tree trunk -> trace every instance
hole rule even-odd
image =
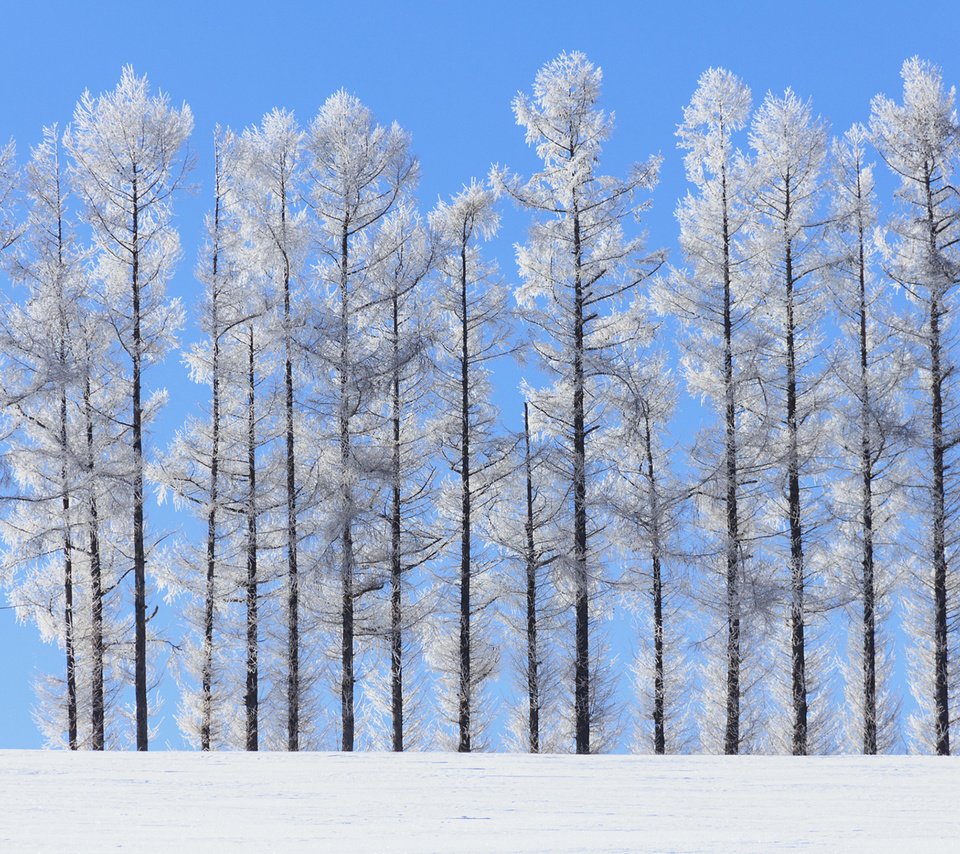
[[[401,418],[399,340],[399,294],[394,290],[392,301],[393,365],[392,390],[392,422],[393,434],[391,540],[391,694],[392,716],[392,749],[397,752],[403,751],[403,678],[402,645],[402,597],[401,576],[402,572],[401,513]]]
[[[137,751],[148,750],[148,717],[146,647],[145,537],[144,524],[142,407],[141,394],[141,365],[142,357],[141,302],[139,267],[139,228],[140,202],[138,192],[137,169],[134,165],[131,242],[132,248],[132,272],[131,276],[133,324],[132,369],[132,435],[134,459],[133,492],[134,578],[135,594],[135,690]]]
[[[220,403],[219,390],[219,360],[220,336],[218,312],[218,254],[220,199],[220,162],[218,149],[216,153],[216,195],[214,215],[214,247],[212,257],[212,305],[211,334],[213,346],[212,357],[212,438],[209,490],[209,508],[207,516],[207,556],[204,622],[204,652],[202,681],[203,715],[201,726],[201,749],[208,752],[211,748],[213,659],[217,520],[219,457]]]
[[[795,346],[794,292],[792,241],[787,231],[791,208],[790,189],[790,174],[786,178],[784,229],[786,302],[786,359],[788,450],[788,506],[790,535],[791,597],[790,625],[791,629],[791,663],[793,718],[792,750],[794,755],[806,755],[808,750],[808,707],[805,660],[804,565],[799,477],[799,426],[797,408],[797,380]]]
[[[459,665],[459,752],[470,752],[471,748],[471,618],[471,519],[469,381],[469,339],[467,277],[467,235],[464,229],[461,245],[461,326],[462,343],[461,362],[461,539]]]
[[[287,518],[288,600],[288,669],[287,692],[288,711],[287,730],[289,752],[299,750],[299,730],[300,683],[299,664],[300,641],[299,632],[299,584],[297,554],[297,527],[296,482],[294,431],[294,398],[292,368],[292,359],[290,285],[290,267],[286,252],[285,226],[286,222],[286,195],[285,186],[281,185],[281,221],[284,232],[284,337],[285,357],[284,372],[285,394],[286,484]]]
[[[654,738],[655,754],[665,754],[665,706],[663,628],[661,556],[659,506],[649,412],[644,410],[644,446],[647,468],[647,478],[650,491],[650,527],[651,535],[652,589],[654,616]]]
[[[340,283],[341,310],[340,345],[340,411],[339,415],[341,470],[341,490],[344,519],[342,531],[341,575],[342,591],[342,663],[341,686],[342,749],[348,752],[354,750],[355,722],[354,699],[354,621],[352,507],[352,495],[349,482],[352,453],[350,426],[349,395],[350,373],[348,281],[349,246],[347,223],[344,222],[341,234]]]
[[[61,386],[60,405],[60,438],[62,458],[61,479],[64,549],[64,585],[65,605],[64,609],[65,631],[67,696],[68,728],[68,743],[71,750],[78,749],[78,725],[75,642],[73,605],[73,552],[70,515],[69,475],[67,466],[68,444],[67,403],[65,386]],[[65,342],[61,341],[61,355],[63,358]],[[61,359],[61,368],[65,370],[65,358]]]
[[[865,243],[864,227],[861,219],[858,223],[859,321],[861,431],[861,452],[862,496],[861,516],[863,549],[862,561],[863,609],[862,643],[863,651],[863,753],[877,754],[876,671],[876,643],[872,492],[873,478],[873,451],[870,433],[870,382],[868,370],[868,354]],[[858,164],[857,183],[857,194],[859,202],[861,190]]]
[[[730,253],[730,239],[726,170],[724,165],[721,170],[722,206],[723,277],[724,390],[725,396],[726,562],[727,649],[726,718],[724,737],[724,752],[729,755],[738,754],[740,746],[740,678],[741,658],[740,635],[740,599],[739,582],[740,556],[736,414],[736,395],[733,368],[732,325],[732,283]]]
[[[947,565],[945,545],[946,507],[944,475],[945,465],[945,440],[943,426],[943,402],[942,391],[944,372],[941,361],[942,349],[940,323],[945,310],[942,306],[938,282],[930,282],[930,353],[932,472],[933,533],[934,603],[934,686],[936,751],[938,755],[950,755],[950,739],[947,601]],[[937,244],[938,229],[935,221],[930,172],[925,175],[928,241],[930,254],[933,259],[939,254]]]
[[[524,406],[525,472],[526,478],[526,604],[527,626],[527,671],[529,718],[529,749],[531,753],[540,753],[540,695],[538,645],[537,586],[538,557],[536,553],[532,469],[528,407],[525,401]]]
[[[590,713],[591,693],[589,659],[589,578],[587,564],[587,526],[584,391],[584,299],[582,277],[582,251],[580,217],[575,198],[573,209],[574,292],[574,330],[573,399],[573,455],[572,480],[574,504],[574,523],[575,643],[575,737],[577,754],[590,754],[591,717]]]
[[[246,723],[246,750],[258,751],[258,624],[257,551],[256,468],[255,374],[254,341],[254,329],[251,323],[249,330],[247,406],[247,456],[248,478],[246,564],[246,684],[245,701]]]
[[[87,527],[91,582],[92,675],[91,684],[91,717],[92,749],[103,751],[105,744],[104,681],[103,605],[101,559],[99,540],[99,521],[96,494],[93,412],[88,364],[84,388],[84,414],[86,431],[88,488],[88,516]]]

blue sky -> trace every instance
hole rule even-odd
[[[177,207],[184,257],[170,290],[192,307],[198,292],[192,273],[209,194],[210,140],[216,122],[238,128],[255,123],[273,106],[286,106],[307,122],[330,93],[343,86],[365,100],[381,121],[396,120],[411,133],[423,169],[419,195],[425,208],[499,161],[527,174],[536,164],[511,116],[510,101],[518,89],[528,90],[537,68],[563,50],[581,50],[604,69],[604,105],[617,113],[617,127],[607,150],[605,170],[621,175],[629,163],[659,151],[664,157],[662,177],[647,224],[653,246],[666,246],[676,262],[673,209],[685,186],[672,132],[702,70],[722,64],[746,79],[757,102],[767,90],[782,91],[787,85],[812,101],[837,133],[868,116],[870,98],[879,91],[897,96],[902,59],[916,53],[942,66],[947,82],[960,81],[960,10],[950,2],[925,2],[922,16],[893,2],[718,3],[565,2],[301,2],[177,2],[154,3],[18,3],[5,6],[0,64],[0,139],[16,138],[22,159],[46,123],[67,122],[84,87],[96,93],[115,86],[122,64],[131,63],[176,102],[188,101],[197,123],[191,145],[198,158],[195,194],[182,197]],[[17,627],[11,611],[0,611],[0,748],[40,746],[31,718],[32,674],[61,666],[59,652],[39,645],[33,627]],[[151,383],[171,388],[173,401],[155,430],[154,447],[163,446],[199,398],[175,356],[150,376]],[[516,278],[511,244],[524,238],[524,217],[505,208],[503,233],[492,247],[509,282]],[[498,381],[507,426],[518,427],[517,372],[504,371]],[[156,745],[180,746],[169,703]],[[150,510],[154,529],[179,523],[168,509]],[[173,701],[172,684],[164,692]]]

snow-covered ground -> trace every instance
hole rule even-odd
[[[424,754],[310,754],[84,753],[0,751],[0,851],[217,851],[324,852],[375,851],[758,851],[802,848],[833,851],[960,851],[960,763],[955,759],[891,757],[870,758],[704,757],[551,756]]]

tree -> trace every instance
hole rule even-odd
[[[602,73],[580,52],[562,54],[537,72],[532,97],[518,95],[512,104],[518,125],[525,127],[527,144],[534,145],[545,169],[524,182],[504,170],[494,170],[495,185],[537,216],[527,244],[518,250],[518,266],[525,283],[516,291],[521,316],[540,331],[534,347],[546,371],[558,379],[548,398],[530,401],[548,417],[566,446],[573,503],[573,539],[570,566],[575,592],[575,737],[577,753],[590,753],[591,693],[589,627],[590,598],[601,577],[596,550],[591,555],[590,536],[599,529],[598,519],[591,519],[589,486],[598,461],[588,456],[588,440],[602,425],[604,380],[608,372],[607,359],[614,348],[637,334],[630,313],[617,310],[626,297],[663,262],[660,254],[642,257],[643,239],[625,239],[621,223],[645,209],[635,195],[656,185],[659,158],[634,166],[625,182],[596,172],[602,148],[612,129],[613,118],[598,108]]]
[[[355,97],[341,90],[328,98],[311,124],[306,139],[306,192],[314,219],[314,236],[320,254],[318,292],[323,293],[309,351],[332,381],[332,394],[321,391],[314,406],[334,425],[331,437],[337,448],[337,458],[331,463],[331,474],[336,483],[335,512],[340,563],[341,707],[341,744],[344,751],[353,751],[355,736],[355,607],[357,599],[381,586],[378,578],[357,578],[361,513],[371,512],[369,458],[362,448],[378,420],[373,410],[383,373],[377,340],[361,335],[378,302],[370,273],[378,266],[376,233],[384,218],[415,184],[419,165],[409,151],[409,136],[394,123],[390,128],[377,125],[371,112]]]
[[[97,252],[97,271],[104,288],[103,308],[108,312],[118,344],[130,359],[131,434],[132,458],[129,475],[132,484],[135,656],[137,750],[148,749],[146,556],[143,484],[144,476],[143,434],[144,430],[143,369],[163,358],[182,320],[179,302],[165,300],[165,285],[180,254],[177,233],[172,224],[172,200],[183,184],[192,161],[179,153],[194,125],[189,107],[172,108],[166,94],[151,95],[147,77],[137,77],[131,66],[125,66],[116,89],[96,97],[85,91],[77,106],[66,146],[74,160],[72,173],[76,191],[85,205]]]
[[[929,407],[928,421],[921,434],[924,463],[922,516],[929,538],[924,558],[932,570],[922,581],[932,591],[932,669],[921,677],[930,681],[929,687],[915,686],[932,718],[932,746],[938,754],[950,754],[950,696],[953,685],[949,663],[950,643],[950,560],[952,556],[956,522],[956,486],[951,461],[956,451],[957,409],[956,368],[952,354],[956,333],[950,322],[960,280],[960,206],[954,184],[960,145],[954,89],[944,90],[940,69],[914,56],[902,65],[903,99],[900,104],[880,94],[871,102],[870,135],[879,153],[898,180],[897,211],[888,224],[892,237],[884,246],[883,261],[885,272],[906,292],[921,316],[909,334],[923,352],[920,366]]]
[[[496,657],[484,627],[478,627],[476,616],[491,608],[491,590],[483,581],[490,564],[481,557],[474,533],[476,520],[491,500],[491,489],[509,452],[494,435],[497,412],[490,402],[491,392],[489,363],[506,352],[508,335],[507,290],[497,280],[495,267],[482,259],[478,245],[495,234],[499,225],[492,192],[473,181],[448,202],[440,202],[430,216],[430,224],[439,245],[437,267],[440,279],[435,297],[444,327],[438,337],[439,396],[444,414],[438,430],[442,452],[457,484],[447,483],[450,500],[454,489],[459,493],[458,509],[448,508],[453,530],[449,541],[460,540],[456,590],[459,595],[456,666],[444,668],[456,672],[456,715],[459,752],[471,752],[482,727],[478,706],[482,687],[496,667]]]
[[[302,274],[306,250],[305,214],[300,205],[303,134],[290,111],[275,109],[264,116],[260,127],[247,129],[241,137],[242,169],[239,190],[245,210],[246,233],[252,249],[252,256],[270,293],[266,299],[278,312],[276,331],[283,362],[284,460],[286,476],[286,584],[287,646],[286,659],[287,749],[294,752],[300,748],[302,687],[301,682],[300,575],[298,566],[300,485],[297,481],[296,414],[298,396],[295,384],[295,371],[299,346],[296,336],[304,321],[305,309],[294,310],[295,296],[302,302],[304,293],[298,279]]]
[[[735,146],[735,135],[745,127],[750,113],[750,90],[730,71],[714,68],[703,72],[677,132],[679,147],[685,151],[685,172],[694,189],[680,201],[676,214],[680,228],[680,245],[689,268],[673,270],[655,286],[655,303],[660,313],[675,315],[684,333],[680,338],[681,362],[690,393],[712,404],[717,420],[701,432],[691,455],[698,486],[696,503],[703,551],[711,571],[699,593],[713,618],[709,631],[724,648],[708,651],[708,689],[701,743],[732,755],[757,746],[755,738],[763,726],[759,701],[751,700],[761,684],[762,667],[745,641],[751,641],[763,619],[767,596],[762,563],[754,553],[757,536],[757,479],[763,468],[765,429],[758,360],[762,335],[754,322],[759,297],[749,277],[745,230],[750,218],[751,172],[749,163]]]
[[[883,624],[890,619],[898,559],[895,544],[902,534],[906,452],[908,448],[907,423],[900,391],[907,386],[913,365],[899,335],[900,320],[893,311],[890,291],[876,276],[877,252],[872,236],[877,223],[877,203],[872,164],[867,161],[868,131],[857,123],[832,144],[833,194],[829,245],[834,268],[828,282],[841,320],[841,334],[831,361],[837,395],[831,424],[838,474],[832,488],[831,511],[839,523],[835,548],[842,556],[837,580],[841,602],[859,606],[859,613],[851,613],[849,666],[847,675],[848,706],[856,712],[849,722],[849,747],[871,755],[890,747],[896,736],[896,707],[890,692],[892,645]]]
[[[816,527],[807,505],[816,505],[817,455],[822,452],[824,400],[821,367],[818,362],[819,342],[818,324],[824,295],[819,274],[825,265],[822,242],[822,228],[817,221],[826,148],[825,122],[813,118],[809,102],[802,101],[789,88],[781,98],[768,94],[753,119],[749,138],[755,154],[757,216],[750,231],[755,250],[755,267],[766,297],[758,322],[769,327],[770,359],[769,384],[773,406],[782,407],[782,414],[771,421],[786,432],[783,454],[772,461],[774,514],[785,519],[788,538],[790,581],[789,612],[792,727],[790,742],[794,755],[805,755],[810,747],[810,700],[816,680],[808,680],[809,615],[817,611],[809,604],[810,569],[809,546],[810,530]]]
[[[410,203],[403,203],[386,216],[377,237],[378,268],[373,272],[380,308],[377,334],[383,349],[383,362],[389,366],[384,408],[384,448],[389,450],[389,461],[383,460],[388,473],[383,514],[389,525],[390,613],[389,623],[391,748],[397,752],[404,750],[405,710],[414,711],[409,675],[413,645],[407,635],[424,617],[420,603],[405,602],[413,573],[437,555],[441,539],[432,526],[430,501],[434,496],[435,466],[431,463],[425,419],[432,400],[430,350],[435,336],[430,324],[432,315],[424,285],[433,265],[433,251],[427,231]],[[404,692],[404,669],[408,672],[407,688]]]

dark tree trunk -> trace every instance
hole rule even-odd
[[[724,740],[724,752],[729,755],[738,754],[740,746],[740,678],[741,658],[740,635],[740,537],[739,533],[736,395],[733,368],[732,323],[732,284],[726,170],[725,165],[721,171],[722,205],[723,277],[724,388],[725,396],[726,566],[727,646],[726,717]]]
[[[63,458],[61,469],[61,479],[64,547],[64,584],[65,606],[64,610],[65,628],[66,666],[68,726],[68,743],[71,750],[78,749],[78,725],[75,640],[73,602],[73,551],[70,516],[70,504],[69,475],[67,465],[68,444],[67,403],[65,387],[61,387],[60,404],[60,439]],[[64,342],[61,340],[61,356],[64,355]],[[65,369],[65,357],[61,366]]]
[[[462,337],[461,368],[461,557],[460,577],[459,690],[459,752],[469,752],[471,748],[471,625],[471,515],[469,385],[469,336],[467,278],[467,233],[465,228],[461,244],[461,332]]]
[[[284,336],[285,358],[284,371],[285,405],[287,540],[288,579],[288,666],[287,697],[288,709],[287,732],[288,751],[299,751],[300,714],[300,685],[299,662],[300,643],[299,630],[299,594],[296,487],[295,447],[294,436],[294,395],[292,371],[292,344],[289,260],[286,255],[286,239],[284,235]],[[281,184],[281,222],[285,235],[286,217],[286,188]]]
[[[945,461],[946,445],[943,426],[943,394],[944,372],[942,364],[941,320],[945,313],[939,290],[939,283],[930,283],[930,336],[929,340],[931,397],[932,485],[933,520],[932,528],[934,605],[934,686],[936,751],[938,755],[950,755],[948,640],[947,566],[945,539],[946,534]],[[938,229],[934,214],[931,178],[929,171],[925,176],[927,227],[930,256],[935,259],[939,254],[937,243]]]
[[[580,216],[574,198],[573,214],[574,288],[574,329],[573,400],[573,455],[572,480],[574,504],[574,526],[575,642],[575,737],[577,754],[590,754],[591,708],[591,696],[589,650],[589,577],[587,563],[587,529],[584,388],[584,298],[582,276],[582,250]]]
[[[528,407],[525,401],[524,408],[525,470],[526,480],[526,522],[525,526],[526,542],[526,605],[527,627],[527,674],[529,717],[529,749],[531,753],[540,753],[540,692],[538,646],[537,581],[538,559],[535,540],[534,497]]]
[[[218,149],[216,153],[216,194],[214,216],[214,247],[212,257],[212,303],[211,334],[213,346],[212,357],[212,438],[209,490],[209,508],[207,516],[207,556],[204,622],[204,653],[202,683],[203,707],[201,727],[201,749],[208,752],[211,748],[214,627],[216,552],[219,461],[220,417],[220,379],[219,372],[220,337],[218,310],[218,251],[221,191],[220,184],[220,158]]]
[[[246,750],[258,751],[258,611],[257,562],[256,455],[255,383],[254,329],[252,323],[249,328],[247,408],[247,463],[248,473],[246,567],[246,682],[245,701],[246,723]]]
[[[340,412],[339,416],[341,471],[341,488],[344,518],[342,534],[341,574],[342,592],[342,663],[341,688],[342,751],[353,751],[355,731],[354,690],[355,683],[354,666],[354,620],[352,508],[353,501],[349,483],[349,472],[352,454],[350,426],[350,373],[348,281],[349,248],[347,223],[344,222],[341,234],[340,281],[341,312],[340,345]]]
[[[792,240],[787,230],[791,207],[789,173],[785,180],[784,236],[786,300],[786,361],[788,448],[788,504],[790,539],[791,593],[790,625],[791,629],[791,662],[793,717],[792,751],[794,755],[806,755],[808,751],[808,706],[805,659],[804,564],[799,476],[799,425],[797,409],[797,378],[795,348],[794,283]]]
[[[88,513],[87,528],[91,582],[91,629],[92,639],[91,717],[92,750],[103,750],[105,745],[104,676],[103,600],[98,508],[96,496],[94,435],[92,399],[88,364],[84,388],[84,414],[86,431],[88,490]]]
[[[870,382],[868,368],[867,304],[866,285],[865,239],[863,223],[861,219],[858,223],[858,243],[859,303],[858,308],[860,364],[861,445],[862,500],[861,513],[863,551],[862,560],[863,610],[863,753],[877,754],[876,663],[875,589],[874,580],[873,514],[872,490],[873,482],[873,451],[870,432]],[[858,164],[857,183],[857,198],[861,199],[860,173]]]
[[[141,393],[142,334],[141,329],[141,289],[139,265],[139,227],[140,203],[135,165],[132,192],[132,273],[131,277],[133,322],[132,371],[132,436],[134,459],[133,486],[133,507],[135,622],[135,690],[137,751],[148,750],[148,715],[146,649],[145,531],[144,526],[142,406]]]
[[[651,537],[652,589],[654,616],[654,739],[655,753],[663,755],[666,751],[663,628],[661,556],[659,505],[649,412],[644,411],[644,449],[647,467],[647,478],[650,491],[650,525]]]
[[[397,752],[403,751],[403,674],[402,647],[402,595],[401,490],[401,418],[399,340],[399,295],[395,289],[392,301],[393,364],[392,391],[392,417],[393,439],[391,531],[391,671],[392,749]]]

